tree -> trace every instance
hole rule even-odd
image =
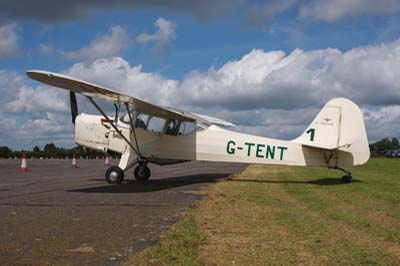
[[[36,146],[32,149],[34,150],[32,151],[37,153],[41,151],[39,147],[37,146]]]
[[[399,140],[395,137],[393,137],[391,142],[393,150],[394,149],[398,149],[399,147]]]
[[[12,151],[9,147],[5,146],[0,146],[0,158],[6,158],[11,157],[13,152]]]
[[[372,157],[373,156],[379,156],[384,155],[389,151],[396,150],[400,149],[400,147],[399,140],[395,137],[391,138],[393,139],[385,138],[374,143],[370,144],[370,149]]]
[[[53,143],[49,143],[44,146],[44,151],[47,152],[52,152],[56,150],[57,148],[55,144]]]
[[[381,140],[376,143],[379,151],[386,151],[391,149],[391,140],[390,142],[389,138],[385,138]]]

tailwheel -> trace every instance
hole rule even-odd
[[[341,179],[342,183],[350,183],[352,178],[352,176],[351,172],[346,170],[343,168],[336,165],[337,166],[331,167],[333,166],[328,166],[329,169],[334,169],[339,170],[345,173],[345,174]]]
[[[140,165],[136,167],[134,171],[134,175],[137,181],[147,181],[150,177],[151,173],[149,167],[145,164],[140,164]]]
[[[120,184],[124,179],[124,172],[120,167],[116,166],[110,166],[112,167],[108,168],[105,174],[105,177],[106,181],[110,184]]]
[[[351,174],[349,175],[344,175],[341,180],[343,183],[350,183],[352,178]]]

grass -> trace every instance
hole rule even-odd
[[[157,245],[129,259],[124,265],[190,265],[196,266],[199,265],[203,265],[203,263],[198,252],[200,246],[204,244],[205,238],[199,231],[196,225],[192,212],[188,212],[183,218],[181,222],[176,225],[172,230],[163,237]]]
[[[162,238],[159,244],[130,258],[126,265],[321,265],[400,265],[400,160],[380,158],[373,158],[364,166],[352,168],[353,183],[343,185],[340,181],[340,172],[326,169],[282,166],[256,165],[249,166],[244,172],[207,188],[207,198],[199,203],[196,209],[190,211],[174,229]]]

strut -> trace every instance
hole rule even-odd
[[[101,108],[90,96],[86,96],[89,100],[94,106],[104,117],[110,124],[114,129],[124,140],[132,149],[138,156],[140,158],[141,156],[139,152],[133,145],[122,133],[117,127],[109,118]]]

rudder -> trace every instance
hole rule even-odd
[[[357,165],[365,163],[369,158],[370,154],[366,130],[362,113],[360,109],[356,104],[349,100],[344,98],[335,98],[337,99],[330,100],[322,109],[316,117],[299,138],[295,139],[294,142],[300,143],[306,146],[327,150],[339,150],[347,153],[351,153],[353,161],[345,164]]]

